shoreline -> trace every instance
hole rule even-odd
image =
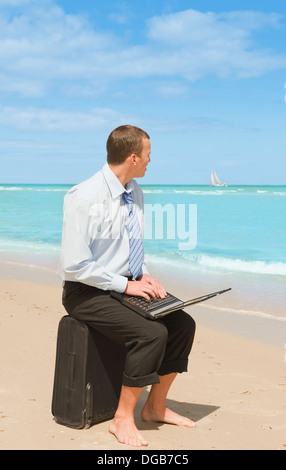
[[[223,273],[195,271],[188,271],[187,275],[183,274],[180,268],[174,267],[170,271],[170,265],[165,266],[150,262],[148,264],[150,273],[155,277],[157,277],[167,290],[183,300],[187,300],[208,293],[231,287],[231,291],[204,302],[186,308],[187,312],[194,316],[195,320],[210,328],[268,344],[272,344],[284,348],[286,343],[286,314],[284,317],[285,307],[282,303],[282,296],[284,296],[284,286],[279,286],[279,295],[276,305],[273,296],[270,302],[262,291],[266,290],[259,280],[253,275],[249,275],[242,285],[240,277]],[[43,257],[36,254],[32,256],[28,265],[26,254],[19,257],[0,257],[0,278],[18,281],[26,281],[42,285],[62,287],[62,283],[57,273],[57,255],[47,255],[43,262]],[[258,295],[262,295],[261,299],[257,300]],[[275,286],[272,280],[270,286]],[[248,283],[248,289],[243,287]],[[265,284],[271,281],[266,279]],[[263,299],[266,299],[266,306]]]
[[[194,316],[195,320],[201,323],[206,327],[241,337],[267,344],[271,344],[282,348],[286,348],[286,316],[281,316],[285,311],[284,305],[281,305],[279,296],[278,309],[275,303],[272,307],[271,301],[267,301],[267,306],[264,305],[264,296],[257,302],[255,294],[251,296],[251,288],[256,293],[260,294],[264,287],[260,285],[255,277],[249,276],[246,282],[249,282],[249,288],[242,294],[241,278],[222,274],[204,273],[196,273],[190,278],[184,277],[181,272],[174,270],[173,274],[175,281],[154,266],[152,271],[162,282],[167,290],[171,291],[178,297],[184,300],[231,287],[231,291],[204,302],[186,308],[187,312]],[[282,285],[279,288],[279,294],[284,295],[284,289]]]

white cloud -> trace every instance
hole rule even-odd
[[[99,77],[104,82],[110,73],[108,65],[114,41],[112,34],[98,33],[94,31],[85,16],[79,15],[69,15],[49,0],[44,0],[42,4],[36,3],[33,8],[24,8],[10,19],[4,13],[0,14],[0,55],[1,65],[0,72],[2,79],[2,90],[6,81],[8,91],[17,91],[23,96],[36,96],[31,87],[31,83],[37,83],[42,82],[41,91],[47,90],[49,86],[58,85],[60,80],[64,85],[76,81],[91,81]],[[21,79],[22,88],[18,83]],[[39,90],[36,94],[40,94]]]
[[[257,12],[235,12],[218,14],[210,12],[204,13],[192,10],[187,10],[183,12],[151,18],[148,23],[148,36],[155,44],[161,52],[169,52],[170,61],[172,60],[174,70],[180,75],[190,80],[195,80],[208,74],[212,74],[222,77],[228,77],[241,78],[257,76],[272,70],[286,68],[286,55],[279,55],[269,50],[264,50],[256,46],[252,35],[254,31],[265,27],[278,28],[281,17],[276,14],[269,14]],[[160,63],[160,56],[157,62]]]
[[[25,98],[26,97],[33,98],[37,98],[45,96],[46,92],[45,83],[41,80],[25,79],[20,77],[16,77],[12,78],[4,74],[0,74],[0,92],[10,92],[14,94],[18,94]]]
[[[32,3],[38,0],[0,0],[0,7],[15,7],[19,6],[23,7],[24,5]]]
[[[178,13],[154,17],[148,21],[148,34],[151,38],[161,42],[168,43],[173,46],[189,44],[193,46],[200,47],[212,44],[215,46],[224,46],[225,39],[232,44],[236,42],[240,47],[243,40],[246,40],[250,35],[252,30],[259,29],[266,26],[274,27],[278,27],[281,16],[273,13],[269,14],[260,12],[244,11],[239,11],[227,13],[217,13],[209,12],[205,13],[193,10],[187,10]]]
[[[28,131],[66,131],[71,132],[75,131],[88,132],[109,129],[114,126],[126,123],[124,116],[110,109],[103,109],[99,108],[93,109],[89,112],[63,111],[56,109],[50,109],[30,107],[26,108],[6,107],[0,108],[0,125],[5,126],[12,127],[16,129]]]
[[[147,33],[144,45],[129,46],[111,32],[102,32],[96,31],[86,16],[67,14],[51,0],[34,3],[33,8],[29,8],[29,0],[22,2],[17,0],[7,1],[0,0],[0,5],[22,5],[21,13],[13,16],[11,8],[10,15],[0,14],[0,91],[16,92],[25,97],[41,97],[53,87],[62,92],[75,90],[77,94],[82,90],[84,95],[93,95],[93,88],[106,90],[109,84],[119,79],[159,77],[183,77],[190,81],[212,74],[221,77],[229,77],[240,78],[258,76],[272,70],[286,68],[286,56],[256,47],[252,35],[259,28],[279,28],[280,15],[254,12],[236,12],[221,14],[200,12],[192,10],[151,18],[147,24]]]
[[[173,116],[169,117],[163,116],[160,117],[151,115],[127,114],[120,113],[108,108],[95,108],[89,111],[83,112],[73,110],[65,111],[54,109],[35,107],[20,108],[20,107],[5,106],[0,108],[0,125],[5,127],[27,132],[53,132],[70,133],[75,132],[88,133],[100,131],[106,132],[120,125],[131,123],[140,127],[152,129],[153,132],[188,132],[193,131],[197,132],[210,130],[218,132],[232,131],[243,132],[249,129],[236,126],[229,122],[205,117],[191,117]]]

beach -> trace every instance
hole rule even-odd
[[[136,408],[136,424],[149,442],[148,451],[165,450],[286,450],[286,332],[285,287],[286,264],[285,249],[285,218],[281,217],[285,206],[286,186],[234,186],[216,189],[205,186],[147,186],[143,188],[147,219],[147,236],[143,243],[150,273],[159,279],[166,289],[183,300],[230,288],[229,292],[185,309],[196,320],[197,330],[187,372],[178,376],[170,389],[168,407],[196,421],[196,429],[181,428],[161,423],[143,423],[139,417],[149,388],[143,390]],[[53,418],[51,408],[58,324],[65,312],[61,302],[61,283],[57,270],[61,238],[63,198],[70,185],[0,185],[0,205],[4,221],[0,228],[0,302],[1,362],[0,448],[7,450],[122,450],[127,449],[108,432],[109,421],[79,431],[57,424]],[[156,210],[155,218],[148,217],[149,208]]]
[[[207,305],[194,306],[187,309],[197,323],[195,342],[189,360],[188,372],[178,376],[171,388],[167,405],[177,412],[193,419],[196,423],[196,429],[183,428],[161,423],[144,423],[140,417],[140,411],[147,396],[148,388],[143,390],[136,408],[135,416],[137,426],[149,442],[148,451],[221,450],[286,450],[286,375],[285,322],[256,316],[238,315],[228,312],[231,292],[217,299],[210,300]],[[61,286],[55,272],[4,262],[0,262],[1,342],[1,371],[0,446],[1,450],[95,450],[102,451],[139,450],[119,443],[108,431],[109,420],[83,430],[76,430],[57,424],[51,413],[51,406],[58,322],[65,313],[61,301]],[[155,271],[156,276],[160,274],[167,289],[171,287],[175,293],[186,299],[186,287],[182,280],[168,277],[164,270]],[[194,277],[193,282],[196,291],[201,290],[199,280]],[[273,338],[268,333],[271,329]]]

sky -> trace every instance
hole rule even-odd
[[[243,184],[286,184],[286,2],[279,0],[266,1],[204,0],[197,1],[163,0],[126,1],[68,0],[0,0],[0,183],[52,183],[75,184],[91,176],[103,166],[106,160],[106,140],[112,129],[123,124],[131,124],[143,128],[151,137],[151,161],[141,184],[209,184],[211,171],[214,167],[220,179],[230,185]]]

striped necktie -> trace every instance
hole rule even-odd
[[[123,196],[128,209],[127,226],[129,233],[129,244],[130,248],[129,259],[129,268],[131,273],[135,279],[142,274],[143,252],[143,243],[141,230],[136,212],[135,211],[133,198],[131,193],[124,192]]]

